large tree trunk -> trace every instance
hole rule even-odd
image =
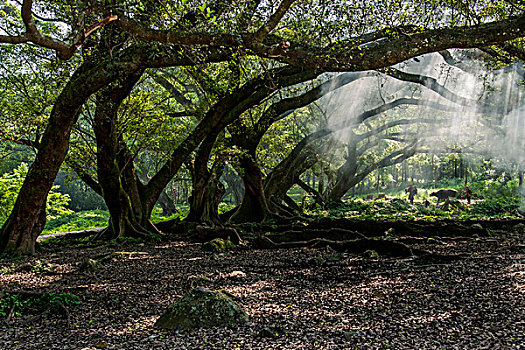
[[[3,226],[0,233],[0,252],[8,254],[34,254],[36,238],[40,235],[43,228],[42,221],[42,210],[45,206],[47,195],[52,186],[59,169],[68,151],[71,130],[79,115],[82,106],[90,95],[118,77],[119,72],[104,66],[95,67],[93,72],[87,69],[92,65],[86,61],[74,74],[57,99],[50,116],[49,121],[38,148],[38,153],[34,162],[31,166],[20,191],[11,214]]]
[[[218,204],[224,193],[224,187],[219,180],[221,174],[224,167],[223,162],[218,158],[212,166],[211,171],[208,167],[208,163],[216,140],[221,130],[215,130],[204,139],[197,153],[193,166],[192,176],[193,182],[192,194],[190,198],[190,211],[186,220],[193,222],[205,223],[212,226],[219,225],[223,225],[218,213]]]
[[[43,206],[35,220],[31,220],[33,225],[28,232],[24,234],[21,232],[14,231],[14,234],[5,237],[7,240],[6,249],[3,251],[7,254],[35,254],[35,247],[36,239],[43,230],[46,223],[46,207],[47,195],[46,193]],[[14,216],[14,219],[4,225],[3,230],[13,230],[13,227],[19,227],[25,224],[19,220],[25,221],[23,218]]]
[[[351,160],[349,159],[338,169],[337,178],[335,183],[333,187],[328,194],[326,203],[336,203],[340,202],[342,198],[348,191],[350,189],[358,183],[361,179],[356,176],[356,159]]]
[[[143,186],[133,166],[132,156],[128,154],[127,149],[118,129],[118,108],[131,91],[143,72],[141,71],[120,80],[97,95],[97,106],[94,127],[97,143],[97,171],[103,197],[110,213],[110,218],[108,229],[101,234],[108,238],[133,237],[148,237],[150,233],[158,233],[149,220],[151,212],[143,204]]]
[[[337,170],[337,174],[335,183],[331,190],[328,192],[327,199],[327,203],[335,203],[340,202],[342,197],[346,194],[348,190],[357,184],[360,180],[357,179],[356,176],[358,166],[357,161],[357,144],[354,140],[350,140],[347,149],[347,156],[346,160],[342,166]],[[355,136],[352,132],[352,136],[355,137]]]
[[[261,222],[268,218],[272,214],[265,195],[263,187],[263,176],[258,164],[255,160],[255,150],[251,150],[241,158],[241,166],[244,171],[242,175],[245,190],[243,199],[241,204],[237,211],[231,216],[230,221],[235,223],[252,222]]]
[[[222,221],[219,216],[218,211],[218,205],[225,191],[224,187],[215,174],[210,173],[209,176],[197,178],[193,188],[192,195],[190,201],[190,211],[185,221],[202,223],[213,226],[222,225]]]

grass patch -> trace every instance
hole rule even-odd
[[[42,234],[47,234],[59,232],[64,232],[79,231],[96,228],[106,227],[109,219],[109,212],[102,210],[92,210],[88,211],[76,212],[72,214],[48,221]]]
[[[154,224],[165,221],[172,220],[177,218],[184,219],[188,215],[189,211],[189,206],[176,205],[177,212],[176,213],[169,216],[163,216],[162,213],[162,208],[158,206],[155,207],[152,212],[151,219],[152,223]]]
[[[63,311],[63,309],[80,303],[80,298],[70,293],[59,294],[49,293],[45,293],[36,295],[17,293],[5,293],[0,300],[0,315],[5,317],[8,316],[18,316],[37,311],[37,312],[48,311],[54,313]]]
[[[424,205],[422,201],[418,201],[411,205],[404,199],[395,198],[391,199],[365,200],[355,197],[345,201],[339,206],[326,210],[312,209],[309,214],[315,216],[338,218],[345,218],[379,220],[403,220],[407,221],[422,220],[429,221],[445,219],[463,220],[474,219],[478,219],[490,217],[513,217],[520,204],[520,199],[516,197],[504,198],[480,201],[468,206],[460,201],[452,200],[447,210],[443,210],[439,207],[435,207],[435,199],[431,198],[428,205]]]

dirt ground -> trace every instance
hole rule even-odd
[[[413,246],[437,253],[460,254],[459,260],[444,264],[410,258],[400,259],[385,257],[373,258],[336,252],[325,248],[318,250],[309,248],[264,250],[241,248],[227,253],[217,254],[201,251],[200,244],[178,241],[142,244],[106,245],[61,248],[17,261],[0,260],[1,292],[31,292],[72,293],[80,298],[80,303],[69,308],[69,314],[43,313],[5,317],[0,321],[0,349],[304,349],[525,349],[525,234],[516,232],[499,232],[488,237],[422,238]],[[251,319],[247,325],[218,327],[191,331],[167,331],[156,329],[152,326],[168,305],[196,286],[227,290],[246,309]],[[109,257],[97,272],[81,272],[78,266],[86,257]],[[36,268],[15,271],[27,262]]]

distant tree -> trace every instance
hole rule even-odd
[[[10,25],[0,37],[0,43],[11,44],[32,43],[55,51],[60,59],[71,59],[82,48],[83,60],[56,99],[40,143],[37,156],[28,173],[12,213],[1,229],[0,251],[19,254],[33,252],[35,240],[39,233],[41,212],[48,192],[67,153],[71,131],[79,116],[82,107],[91,95],[120,79],[124,79],[144,69],[172,66],[192,66],[209,62],[228,61],[235,55],[255,55],[302,69],[319,71],[358,71],[382,68],[419,55],[452,47],[485,47],[525,36],[525,19],[522,6],[498,1],[499,11],[484,11],[493,7],[492,2],[481,2],[467,15],[458,10],[451,22],[441,16],[450,9],[438,3],[422,7],[415,1],[408,8],[372,2],[356,9],[349,7],[346,1],[335,1],[328,4],[323,1],[216,1],[197,5],[189,1],[171,2],[102,3],[57,1],[41,6],[30,0],[24,0],[20,7],[20,17],[13,9],[13,5],[6,1],[2,5],[9,10],[3,12]],[[125,37],[125,41],[109,50],[97,50],[97,45],[104,41],[104,35],[98,35],[113,28]],[[159,184],[172,175],[170,171],[164,171],[150,181]],[[160,193],[162,189],[156,188],[153,192]]]

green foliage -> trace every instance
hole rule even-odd
[[[13,265],[9,266],[5,266],[1,268],[0,269],[0,275],[4,275],[11,274],[15,272],[15,266]]]
[[[48,263],[44,263],[40,262],[34,266],[31,270],[31,272],[38,274],[40,274],[48,272],[53,272],[55,268],[55,265]]]
[[[4,174],[0,179],[0,222],[5,222],[13,207],[28,170],[28,165],[25,163],[21,163],[13,172]],[[67,208],[69,200],[69,196],[58,192],[58,186],[53,186],[53,187],[48,196],[46,210],[48,220],[52,220],[73,212]]]
[[[518,183],[517,179],[506,181],[501,177],[495,180],[482,180],[475,182],[470,185],[470,189],[477,195],[477,197],[488,199],[495,199],[505,197],[512,197],[517,196],[519,192]]]
[[[58,232],[63,232],[80,231],[89,229],[106,227],[109,220],[109,212],[106,210],[90,210],[88,211],[76,212],[54,219],[48,221],[42,234],[48,234]],[[187,216],[189,209],[187,206],[178,206],[178,212],[170,216],[161,216],[162,208],[158,207],[155,207],[152,214],[152,222],[155,223],[174,219],[178,217],[182,219]]]
[[[481,201],[473,205],[471,212],[474,214],[485,216],[492,216],[503,215],[508,214],[520,208],[520,202],[519,198],[512,197],[510,198],[503,198],[493,199]]]
[[[108,225],[109,215],[108,211],[100,210],[93,210],[89,211],[78,212],[50,220],[46,224],[43,234],[47,234],[57,232],[64,232],[79,231],[88,229],[104,227]]]
[[[410,205],[407,201],[400,198],[373,200],[367,201],[357,197],[353,197],[339,205],[328,210],[323,210],[317,207],[308,213],[312,215],[327,216],[338,218],[371,219],[394,220],[430,220],[447,218],[452,219],[468,219],[495,216],[512,216],[516,210],[520,208],[520,201],[519,197],[500,197],[496,199],[482,200],[476,202],[469,206],[462,201],[452,199],[446,209],[442,209],[443,203],[437,208],[434,203],[425,205],[420,202]]]
[[[9,315],[12,311],[12,315],[17,316],[27,313],[30,310],[34,310],[55,312],[59,311],[64,307],[69,307],[80,303],[80,298],[70,293],[57,294],[51,293],[44,293],[40,295],[29,295],[18,293],[5,293],[0,300],[0,315],[5,317]]]
[[[221,214],[222,214],[231,210],[235,208],[237,206],[234,204],[229,203],[221,202],[218,207],[218,213]]]
[[[152,223],[158,223],[164,221],[172,220],[178,218],[183,219],[188,215],[189,211],[189,206],[177,205],[176,207],[177,211],[176,213],[169,216],[163,216],[162,213],[162,208],[158,206],[157,206],[153,209],[151,219]]]

